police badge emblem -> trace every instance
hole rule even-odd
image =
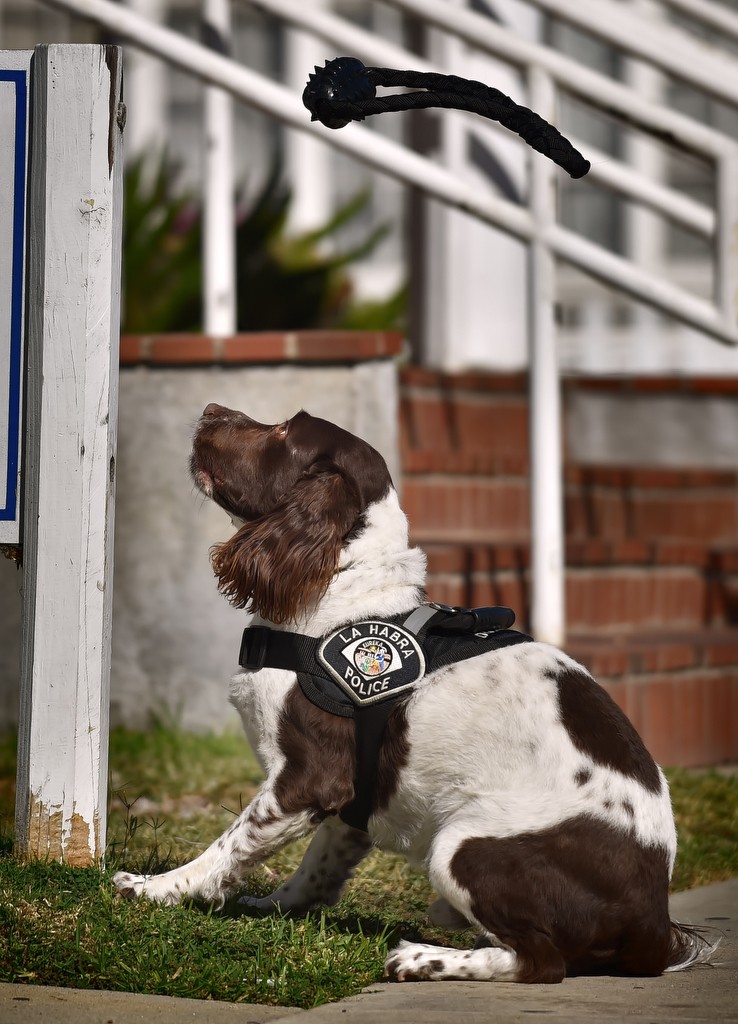
[[[323,641],[317,653],[318,661],[357,705],[365,705],[378,703],[411,688],[425,673],[425,660],[422,648],[413,634],[400,626],[380,620],[371,620],[353,624],[336,631]]]

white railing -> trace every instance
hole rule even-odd
[[[44,0],[49,4],[97,21],[130,42],[298,129],[308,132],[384,172],[529,243],[530,256],[531,356],[532,627],[538,637],[560,643],[564,635],[562,490],[558,370],[555,355],[554,296],[554,261],[557,256],[629,295],[724,343],[738,343],[737,297],[738,255],[733,241],[738,222],[738,147],[732,140],[544,46],[520,38],[493,21],[442,0],[389,0],[393,5],[526,72],[532,106],[551,120],[558,89],[619,116],[629,125],[713,161],[717,171],[717,197],[715,210],[695,202],[613,158],[579,145],[592,160],[591,178],[714,240],[716,259],[715,302],[703,300],[586,240],[556,222],[553,182],[556,172],[543,157],[531,155],[531,191],[528,210],[475,189],[431,161],[355,124],[336,132],[311,123],[298,97],[274,82],[110,0]],[[654,26],[612,0],[532,0],[535,4],[622,47],[625,51],[732,103],[738,94],[738,68],[734,62],[705,48],[674,27]],[[295,0],[240,0],[326,40],[343,53],[352,53],[371,63],[427,70],[427,62],[329,13]],[[706,0],[665,0],[696,17]]]
[[[738,14],[719,3],[715,3],[714,0],[661,0],[664,5],[691,17],[708,28],[723,33],[724,37],[738,40]]]
[[[685,227],[707,237],[713,235],[715,224],[714,211],[679,192],[634,172],[625,164],[570,136],[576,148],[586,148],[592,167],[588,177],[671,218]],[[327,11],[313,10],[308,15],[310,31],[347,54],[351,54],[379,66],[399,67],[412,66],[413,70],[444,72],[442,68]],[[427,10],[428,18],[450,32],[470,41],[476,38],[479,28],[473,23],[466,25],[463,20],[465,12],[449,6],[446,0],[440,0],[439,9],[423,0],[420,4],[405,4],[400,0],[388,0],[412,11]],[[295,0],[240,0],[241,4],[276,16],[296,28],[303,28],[306,21],[305,5]],[[512,62],[514,57],[507,53],[509,31],[472,14],[486,26],[491,26],[493,34],[489,40],[483,37],[474,44]],[[555,62],[563,83],[576,72],[572,69],[583,70],[574,62],[562,57],[563,64]],[[518,65],[538,66],[538,48],[533,48],[527,61],[515,60]],[[626,103],[619,94],[620,103],[615,108],[624,113],[632,102],[632,94]],[[679,127],[690,136],[693,123],[685,117]],[[581,91],[586,96],[593,83],[585,73]],[[606,97],[602,103],[612,103],[612,94],[605,84]],[[704,144],[704,137],[700,131],[697,136],[698,144]],[[507,130],[495,125],[501,133]],[[658,122],[655,116],[650,125]]]
[[[608,42],[629,55],[640,58],[657,68],[733,104],[738,96],[738,64],[734,59],[662,20],[652,21],[639,15],[620,0],[530,0],[533,5]],[[701,5],[691,0],[666,0],[683,11],[699,18],[697,11]],[[719,4],[710,4],[711,9],[719,8]]]
[[[204,180],[209,186],[203,190],[204,293],[209,297],[204,309],[203,325],[206,333],[214,337],[224,337],[234,334],[236,326],[236,275],[234,210],[235,188],[233,149],[233,122],[232,99],[227,91],[210,86],[204,92]],[[203,16],[214,45],[227,53],[231,33],[231,0],[204,0]]]

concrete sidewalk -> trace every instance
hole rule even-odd
[[[393,1024],[447,1024],[455,1021],[503,1024],[522,1024],[538,1013],[559,1021],[594,1021],[612,1024],[635,1021],[654,1022],[738,1022],[738,878],[674,896],[671,902],[672,917],[683,922],[712,925],[724,935],[713,965],[651,979],[630,979],[601,977],[568,979],[559,987],[457,982],[374,985],[356,997],[308,1011],[252,1005],[206,1002],[165,997],[16,985],[0,985],[0,1024],[178,1024],[183,1021],[198,1024],[306,1024],[376,1024],[389,1018]]]

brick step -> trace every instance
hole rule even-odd
[[[463,454],[465,458],[481,457],[482,461],[498,456],[518,458],[523,466],[527,465],[529,440],[527,399],[524,394],[508,393],[496,394],[491,402],[489,396],[464,393],[456,389],[448,393],[441,391],[421,391],[405,388],[400,395],[400,443],[403,456],[410,456],[414,453],[432,453],[438,457]]]
[[[733,490],[738,483],[738,474],[735,470],[688,468],[599,466],[595,465],[579,465],[569,463],[564,470],[566,482],[571,485],[579,484],[584,487],[595,486],[620,490],[639,489],[660,491],[685,490],[699,488],[711,491]]]
[[[738,625],[738,549],[710,553],[699,547],[669,544],[580,544],[573,542],[568,545],[566,571],[566,617],[570,632],[584,631],[612,636],[623,630],[650,630],[662,628],[691,630],[714,625]],[[428,559],[428,598],[450,605],[477,606],[500,604],[514,608],[520,624],[529,621],[529,551],[526,544],[474,545],[424,544]]]
[[[566,542],[565,555],[567,567],[688,566],[720,574],[738,574],[738,543],[717,547],[666,539],[651,541],[629,539],[609,540],[585,540],[571,539]],[[530,563],[530,549],[527,542],[515,542],[508,539],[492,542],[465,543],[460,541],[421,540],[416,531],[411,531],[411,542],[420,545],[426,553],[429,572],[440,573],[488,572],[503,569],[528,568]]]
[[[529,474],[529,467],[527,455],[516,455],[487,450],[481,451],[473,451],[457,449],[437,450],[418,449],[401,446],[401,460],[404,478],[417,474],[444,474],[454,478],[460,475],[484,477],[512,476],[522,478],[527,481]]]
[[[738,625],[688,630],[661,629],[657,630],[622,631],[607,637],[583,631],[570,631],[565,646],[567,653],[582,663],[602,682],[608,681],[614,683],[620,680],[665,673],[691,672],[697,670],[715,670],[727,667],[738,669]]]
[[[568,467],[565,484],[565,516],[567,535],[572,538],[600,537],[609,539],[630,538],[666,538],[734,545],[738,535],[738,477],[733,472],[689,470],[621,470],[601,468]]]
[[[738,761],[738,629],[691,631],[623,634],[609,640],[583,635],[571,635],[565,646],[567,651],[588,668],[628,716],[655,758],[661,764],[689,767]]]
[[[522,477],[458,477],[451,479],[445,476],[432,474],[420,476],[405,476],[402,489],[402,503],[410,523],[411,532],[419,539],[441,539],[486,540],[501,538],[523,541],[529,536],[529,493],[527,480]]]
[[[665,765],[698,766],[738,761],[738,475],[735,471],[576,465],[565,457],[567,619],[570,635],[565,648],[592,671],[628,715],[658,761]],[[529,585],[529,484],[527,376],[520,374],[468,373],[452,374],[408,366],[401,371],[400,443],[403,466],[403,503],[409,516],[413,541],[426,549],[429,561],[428,597],[451,604],[504,604],[515,608],[521,630],[527,627]],[[681,395],[736,394],[736,380],[583,378],[563,381],[563,416],[569,424],[572,397],[603,392],[626,396],[640,392]]]
[[[565,487],[565,521],[568,538],[582,540],[601,538],[610,541],[633,539],[649,542],[658,538],[714,545],[734,544],[738,535],[738,485],[735,474],[722,472],[587,470],[572,466],[567,473]],[[525,541],[529,530],[529,477],[511,470],[510,460],[504,465],[508,471],[487,475],[435,472],[404,472],[401,497],[414,535],[423,541],[460,539],[466,542],[504,538]],[[458,458],[459,467],[470,458]]]

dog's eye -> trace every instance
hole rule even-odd
[[[279,438],[284,438],[287,436],[289,428],[289,421],[285,421],[273,427],[273,431]]]

